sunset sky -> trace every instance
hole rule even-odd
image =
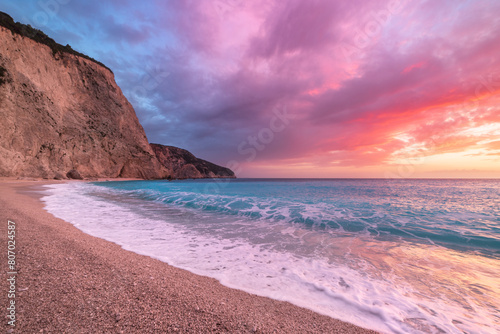
[[[150,142],[186,148],[199,157],[224,165],[229,164],[240,177],[500,177],[500,1],[452,1],[352,0],[346,1],[320,0],[286,1],[256,0],[126,1],[31,0],[22,2],[0,1],[0,10],[9,13],[15,20],[37,27],[62,44],[66,44],[104,63],[114,71],[117,82],[134,107]]]

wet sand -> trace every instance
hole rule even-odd
[[[7,251],[7,220],[15,221],[16,230],[16,315],[15,328],[8,325],[6,305],[13,299],[8,299],[7,264],[6,255],[2,256],[1,285],[4,291],[1,295],[5,331],[15,333],[376,333],[288,303],[261,297],[223,286],[214,279],[197,275],[171,266],[160,261],[125,250],[113,243],[85,234],[69,223],[55,217],[44,210],[38,194],[34,191],[44,184],[62,181],[24,181],[1,179],[0,184],[0,236],[4,255]]]

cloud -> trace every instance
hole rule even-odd
[[[500,55],[500,5],[498,1],[415,2],[399,0],[355,1],[310,0],[270,1],[259,0],[167,1],[146,2],[68,2],[47,25],[76,49],[88,53],[112,68],[121,87],[134,106],[150,141],[187,148],[203,158],[223,164],[230,160],[244,161],[248,157],[238,153],[238,146],[268,127],[277,107],[286,104],[294,119],[266,145],[247,166],[280,166],[297,165],[341,167],[389,166],[411,155],[430,155],[481,149],[484,157],[497,149],[498,132],[487,124],[499,124]],[[29,1],[24,16],[31,17],[41,8],[36,1]]]
[[[338,2],[313,0],[309,1],[293,1],[277,3],[269,16],[264,22],[262,26],[260,35],[253,39],[249,52],[251,56],[263,57],[266,58],[282,56],[297,51],[318,51],[324,49],[327,44],[335,42],[336,36],[334,27],[335,23],[339,22],[340,11]]]

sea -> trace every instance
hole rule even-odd
[[[149,256],[200,275],[212,277],[229,287],[291,303],[345,321],[384,333],[500,333],[500,180],[469,179],[219,179],[215,180],[77,182],[47,185],[43,199],[46,211],[71,223],[85,233],[111,241],[130,251]]]

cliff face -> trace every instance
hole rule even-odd
[[[235,178],[234,174],[230,169],[222,167],[196,157],[188,151],[183,149],[171,146],[167,146],[158,144],[150,144],[158,159],[168,170],[173,178],[180,179],[186,179],[190,178],[194,179],[201,178]]]
[[[102,64],[72,49],[69,45],[62,46],[40,31],[13,21],[9,15],[0,12],[0,176],[55,178],[67,178],[122,177],[150,179],[216,177],[234,174],[229,170],[195,158],[189,152],[179,149],[171,154],[164,150],[153,151],[132,107],[115,82],[113,73]],[[173,157],[176,161],[168,161],[167,155]],[[160,151],[161,164],[156,154]],[[183,159],[190,156],[194,158]]]
[[[4,27],[0,27],[0,133],[0,176],[63,177],[71,170],[77,170],[82,177],[119,177],[162,178],[169,176],[168,172],[157,160],[149,145],[143,129],[138,120],[133,109],[115,82],[113,73],[95,62],[78,56],[65,53],[54,54],[49,47],[13,33]]]

